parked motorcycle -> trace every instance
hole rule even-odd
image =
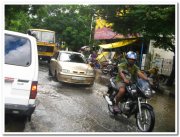
[[[103,74],[107,75],[108,74],[112,77],[116,76],[118,73],[118,62],[116,62],[108,61],[104,66],[103,64],[101,69]]]
[[[109,61],[105,61],[101,63],[101,67],[102,65],[101,69],[103,74],[107,75],[112,67],[113,67],[113,64],[111,60],[107,60]]]
[[[160,82],[161,82],[165,81],[165,77],[162,75],[158,74],[159,69],[157,67],[153,67],[155,68],[152,68],[146,71],[147,70],[142,71],[148,78],[150,82],[151,87],[154,89],[159,89]]]
[[[109,72],[110,76],[112,77],[116,77],[118,74],[118,62],[116,62],[113,64],[113,68],[112,66]]]
[[[149,103],[148,105],[147,100],[151,98],[153,94],[153,90],[150,87],[149,83],[143,79],[137,78],[137,82],[126,85],[126,92],[123,98],[119,104],[120,112],[115,112],[113,108],[115,101],[114,99],[116,95],[118,92],[118,90],[115,84],[115,80],[113,76],[110,80],[110,84],[108,87],[108,94],[104,96],[108,104],[108,108],[110,112],[114,115],[118,115],[119,114],[124,116],[127,118],[132,117],[130,116],[135,115],[137,127],[138,127],[140,131],[146,132],[150,132],[153,130],[155,123],[155,115],[153,109],[153,108]],[[130,75],[126,73],[128,72],[122,72],[125,74]]]

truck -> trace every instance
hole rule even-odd
[[[55,31],[43,29],[30,29],[27,31],[29,35],[31,35],[35,37],[37,41],[38,54],[38,58],[42,60],[46,60],[46,61],[50,62],[50,59],[53,55],[58,49],[58,47],[56,43],[55,36]]]

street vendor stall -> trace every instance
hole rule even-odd
[[[102,51],[97,58],[99,61],[106,60],[109,53],[106,52],[116,52],[116,47],[118,52],[118,48],[121,48],[121,53],[124,52],[126,52],[130,50],[137,52],[139,57],[138,62],[139,62],[138,66],[141,67],[143,54],[145,54],[147,49],[147,48],[146,44],[144,47],[144,43],[145,43],[142,35],[138,33],[124,34],[120,34],[110,28],[114,25],[101,18],[97,18],[96,21],[96,25],[94,35],[94,40],[98,40],[103,42],[101,43],[108,43],[106,44],[97,45],[102,49],[103,49]],[[106,50],[105,54],[104,51],[104,50]],[[118,39],[118,42],[114,42],[117,41]]]
[[[118,42],[107,44],[98,45],[101,47],[101,51],[103,49],[112,49],[122,47],[133,43],[137,41],[137,39],[128,39],[130,40],[125,39],[127,40],[122,40]],[[110,60],[114,58],[115,52],[113,51],[102,51],[98,56],[96,59],[97,59],[99,63]]]

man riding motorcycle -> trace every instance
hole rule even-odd
[[[131,51],[129,51],[126,56],[127,61],[119,64],[118,67],[118,74],[120,74],[116,76],[116,85],[119,90],[115,97],[115,104],[113,108],[115,112],[120,112],[120,110],[118,106],[118,104],[120,101],[122,97],[125,93],[126,89],[125,91],[125,84],[130,84],[128,83],[133,82],[135,81],[137,76],[138,76],[143,79],[146,80],[148,80],[148,78],[142,73],[138,67],[138,66],[135,65],[135,63],[137,59],[137,54],[135,52]],[[131,77],[132,78],[128,79],[126,78],[124,73],[122,72],[124,71],[128,71],[130,73]]]

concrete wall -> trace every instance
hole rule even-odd
[[[154,58],[156,57],[160,58],[169,59],[173,59],[174,53],[170,51],[165,51],[164,49],[154,48],[153,45],[154,41],[152,39],[150,42],[149,49],[149,53],[151,53]]]
[[[150,41],[149,50],[149,54],[151,55],[151,59],[149,60],[151,60],[150,65],[151,68],[155,66],[158,66],[159,68],[159,73],[164,75],[169,76],[172,70],[173,60],[174,53],[170,51],[165,51],[164,49],[154,48],[153,45],[154,41],[152,40]]]

